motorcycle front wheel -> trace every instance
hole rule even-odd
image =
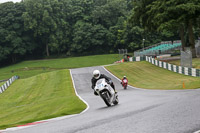
[[[127,85],[126,86],[125,84],[124,89],[127,89]]]
[[[101,96],[107,106],[110,107],[111,105],[111,103],[109,101],[109,96],[108,92],[107,92],[100,93]]]

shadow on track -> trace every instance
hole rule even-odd
[[[95,110],[104,110],[112,108],[116,108],[114,107],[119,106],[119,104],[115,105],[113,105],[109,107],[105,106],[97,109]]]

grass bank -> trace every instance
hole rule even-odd
[[[74,114],[79,113],[87,107],[75,94],[71,80],[69,70],[59,70],[52,72],[41,74],[25,79],[20,79],[15,81],[4,93],[0,95],[0,129],[11,127],[24,124],[35,121],[56,117],[66,115]]]
[[[192,67],[195,68],[200,69],[200,58],[193,58],[192,61]],[[179,66],[180,66],[181,62],[180,64],[180,60],[174,60],[172,61],[167,61],[168,63],[173,64]]]
[[[0,88],[4,83],[6,82],[0,82]]]
[[[38,60],[26,61],[0,69],[0,80],[7,79],[8,79],[14,75],[17,75],[21,77],[19,78],[27,78],[32,76],[37,75],[41,73],[44,73],[57,70],[60,69],[64,69],[79,68],[84,67],[97,66],[102,65],[111,64],[116,61],[119,60],[118,54],[110,54],[106,55],[102,55],[86,56],[80,57],[66,58],[56,59]]]
[[[175,73],[162,68],[156,66],[144,61],[140,62],[136,62],[124,63],[118,65],[108,66],[106,68],[119,78],[121,79],[124,75],[126,75],[129,81],[129,84],[136,87],[140,88],[151,89],[172,90],[173,89],[191,89],[200,88],[200,78],[182,75],[182,74]],[[185,86],[185,88],[183,88],[183,87],[183,82]]]

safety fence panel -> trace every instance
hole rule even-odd
[[[148,61],[151,62],[151,57],[150,58],[149,56]]]
[[[141,61],[141,59],[139,55],[137,58],[136,56],[136,61]]]
[[[190,68],[188,68],[188,75],[191,76],[192,76],[192,69]]]
[[[163,68],[167,69],[167,66],[165,61],[163,64]]]
[[[155,60],[155,65],[158,66],[158,60]]]
[[[154,63],[155,59],[152,58],[152,64],[156,64]]]
[[[185,75],[189,75],[188,72],[188,68],[186,67],[184,67],[184,73]]]
[[[196,69],[192,68],[192,76],[196,77],[197,76],[196,73]]]
[[[6,81],[7,82],[3,84],[0,88],[0,94],[4,92],[15,80],[19,78],[18,76],[13,76],[13,77]]]
[[[171,64],[168,64],[168,70],[172,71],[170,70],[173,70],[171,68]]]
[[[133,61],[133,57],[130,57],[129,60],[131,63]]]
[[[175,65],[173,65],[173,71],[176,72],[177,72],[177,66]]]
[[[197,76],[200,77],[200,69],[197,69],[196,72]]]
[[[129,60],[130,62],[135,61],[142,61],[146,60],[147,62],[147,58],[145,57],[146,58],[139,56],[135,57],[130,57]]]
[[[163,62],[159,61],[159,67],[162,67],[162,63]]]

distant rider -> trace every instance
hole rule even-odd
[[[127,83],[128,85],[128,78],[127,80],[126,76],[124,76],[121,83],[123,86],[123,83]]]
[[[97,80],[104,78],[105,78],[107,83],[111,85],[110,86],[114,89],[115,93],[117,93],[115,89],[115,87],[111,79],[112,78],[110,78],[103,74],[102,73],[101,75],[99,70],[94,70],[93,73],[93,78],[91,79],[92,85],[92,89],[94,90]],[[93,94],[98,95],[96,91],[93,92],[95,93]]]

